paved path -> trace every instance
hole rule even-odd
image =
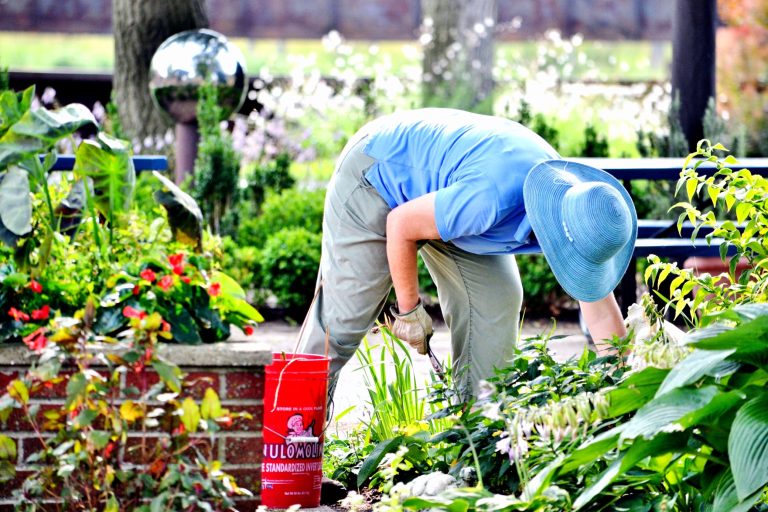
[[[354,356],[341,372],[335,398],[334,414],[329,427],[330,431],[345,431],[365,418],[368,399],[368,395],[360,363]],[[274,351],[293,352],[300,327],[281,322],[269,322],[259,326],[252,337],[268,343],[274,347]],[[553,340],[551,346],[557,358],[563,360],[581,353],[586,342],[577,323],[558,323],[553,334],[566,336],[561,339]],[[450,333],[444,324],[437,324],[431,345],[439,360],[444,361],[450,352]],[[431,366],[428,358],[412,352],[413,368],[419,382],[425,383],[429,381]],[[552,323],[545,321],[531,321],[524,323],[522,337],[524,339],[553,331]],[[381,342],[381,335],[372,333],[368,337],[369,343],[376,344]],[[339,420],[338,415],[350,407],[354,408]]]

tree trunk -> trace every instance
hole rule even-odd
[[[497,0],[422,0],[424,57],[423,64],[423,100],[425,105],[452,107],[489,113],[492,107],[494,46],[494,34],[497,18]]]
[[[168,37],[179,32],[208,26],[208,21],[203,0],[112,0],[115,61],[113,83],[113,97],[118,106],[121,124],[126,136],[141,141],[148,137],[162,136],[172,124],[169,120],[165,119],[152,102],[148,88],[150,62],[156,50]]]
[[[716,61],[715,52],[717,13],[716,0],[676,0],[673,24],[673,45],[672,84],[673,94],[679,94],[680,102],[680,124],[687,140],[690,152],[694,150],[698,141],[704,137],[703,120],[709,99],[715,96]]]

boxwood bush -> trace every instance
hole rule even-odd
[[[238,233],[238,243],[242,246],[262,247],[276,230],[292,227],[301,227],[312,233],[320,234],[322,227],[322,219],[325,193],[324,189],[309,190],[299,189],[285,189],[281,193],[268,195],[263,204],[261,214],[254,218],[242,221]]]
[[[268,238],[262,250],[261,272],[262,284],[274,294],[279,305],[286,308],[288,316],[296,318],[303,317],[313,298],[317,273],[319,267],[321,251],[321,235],[301,227],[282,228]]]

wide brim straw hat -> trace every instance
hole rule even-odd
[[[627,269],[631,259],[637,234],[637,217],[634,205],[628,193],[618,180],[603,170],[579,163],[563,160],[548,160],[534,166],[526,178],[523,189],[526,212],[536,237],[555,277],[566,292],[577,300],[591,302],[602,299],[615,289]]]

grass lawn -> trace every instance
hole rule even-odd
[[[111,35],[84,34],[80,35],[20,32],[0,32],[0,65],[11,70],[72,70],[96,72],[110,72],[113,67],[113,43]],[[660,80],[666,78],[668,65],[671,59],[670,43],[653,43],[641,41],[585,41],[579,48],[597,67],[600,77],[606,80]],[[325,49],[319,40],[261,40],[232,38],[245,55],[247,68],[250,74],[255,74],[265,66],[274,74],[286,74],[301,62],[315,66],[323,73],[328,73],[333,67],[337,56]],[[384,58],[390,58],[395,74],[406,65],[415,63],[420,50],[415,42],[394,41],[376,42],[357,41],[348,43],[361,61],[358,68],[364,70]],[[498,57],[512,64],[516,62],[529,63],[536,58],[538,41],[524,42],[504,42],[498,44]]]

